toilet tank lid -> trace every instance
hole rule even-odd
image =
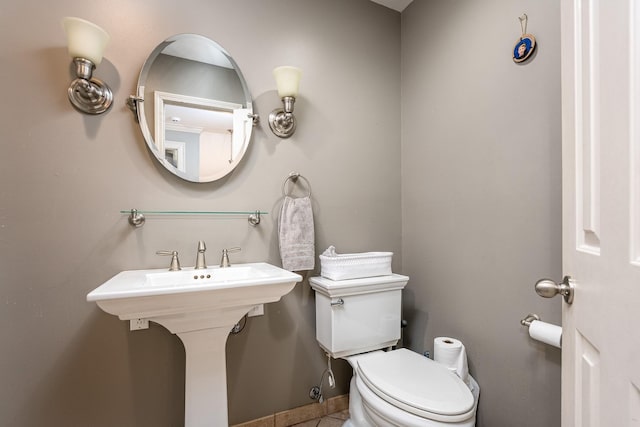
[[[389,275],[336,281],[319,276],[310,278],[309,281],[311,286],[315,291],[331,297],[337,297],[392,290],[404,288],[409,280],[408,276],[398,274],[393,274]]]
[[[475,401],[472,393],[465,383],[454,373],[441,364],[407,349],[400,349],[392,351],[375,353],[357,360],[358,373],[369,388],[382,398],[392,404],[419,416],[428,417],[432,414],[444,416],[462,416],[466,418],[475,406]]]

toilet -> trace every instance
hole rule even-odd
[[[349,406],[350,418],[343,427],[474,427],[480,389],[476,381],[469,375],[468,384],[444,365],[404,348],[385,351],[398,343],[401,331],[401,292],[409,280],[406,275],[393,275],[336,281],[321,277],[311,277],[309,281],[316,294],[316,337],[319,344],[331,357],[346,359],[354,369],[350,385]]]

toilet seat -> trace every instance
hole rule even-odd
[[[358,356],[356,360],[357,377],[362,381],[358,388],[365,387],[378,397],[394,407],[419,417],[431,420],[456,423],[467,420],[475,415],[476,404],[473,394],[467,385],[455,374],[442,365],[407,349],[399,349],[387,352],[376,352]]]

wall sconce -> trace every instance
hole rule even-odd
[[[68,97],[73,106],[80,111],[89,114],[99,114],[105,112],[112,105],[113,97],[111,89],[101,80],[92,77],[93,69],[101,62],[104,50],[110,38],[107,32],[98,26],[88,21],[73,17],[66,17],[61,21],[66,33],[69,54],[73,59],[76,69],[77,78],[73,80],[68,90]]]
[[[283,100],[284,108],[276,109],[271,112],[269,116],[269,125],[274,134],[282,138],[288,138],[295,132],[296,124],[295,118],[293,114],[295,99],[297,97],[302,70],[298,68],[290,66],[282,66],[274,69],[273,72],[275,78],[279,96]]]

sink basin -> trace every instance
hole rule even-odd
[[[256,305],[276,301],[291,290],[295,284],[301,280],[301,276],[266,263],[236,264],[226,268],[217,267],[201,269],[186,268],[180,271],[168,271],[164,269],[123,271],[87,295],[87,300],[96,302],[104,311],[118,316],[123,320],[144,318],[163,317],[179,314],[184,319],[184,313],[208,311],[221,309],[238,312],[247,309],[238,315],[230,313],[232,317],[231,325],[235,324],[246,312]],[[165,325],[174,333],[178,332],[177,325]]]
[[[266,263],[245,263],[223,268],[216,267],[204,269],[186,268],[180,271],[169,271],[163,269],[123,271],[89,293],[86,300],[95,303],[103,310],[124,320],[140,319],[154,321],[180,337],[185,347],[186,361],[185,390],[185,426],[227,426],[226,370],[225,345],[229,331],[250,310],[257,305],[276,301],[292,290],[296,283],[302,280],[301,276]]]

